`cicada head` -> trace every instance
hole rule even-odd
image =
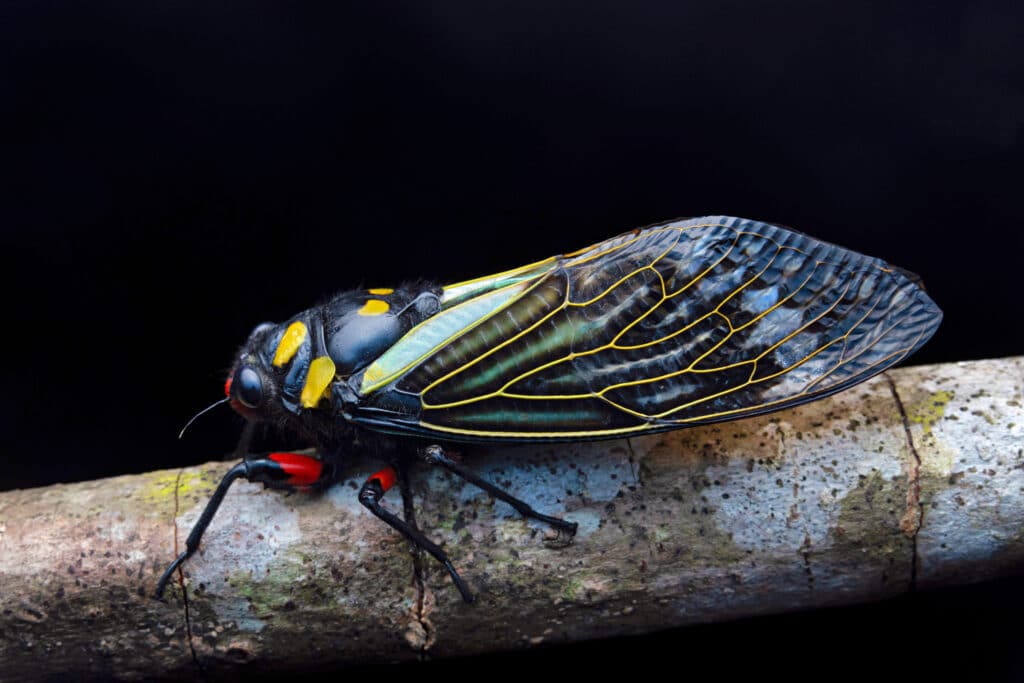
[[[225,387],[225,392],[233,408],[248,420],[295,424],[295,418],[313,413],[321,414],[331,400],[331,387],[339,380],[343,380],[365,368],[387,350],[416,324],[439,309],[438,288],[410,288],[396,291],[389,289],[356,290],[338,294],[325,304],[308,310],[281,324],[265,323],[256,327],[237,356]]]
[[[309,365],[310,349],[308,327],[304,321],[297,319],[285,324],[263,323],[255,328],[237,355],[225,385],[225,393],[235,411],[250,420],[266,421],[281,417],[282,408],[287,412],[287,403],[282,403],[287,387],[303,381]]]

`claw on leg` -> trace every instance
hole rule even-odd
[[[175,571],[198,550],[202,537],[219,508],[228,490],[235,480],[242,478],[255,482],[262,482],[269,487],[291,489],[312,487],[329,478],[333,470],[315,457],[295,453],[273,453],[264,458],[242,460],[225,474],[187,538],[185,548],[167,568],[159,580],[154,593],[155,599],[162,600],[166,587]]]
[[[419,529],[380,506],[379,502],[385,493],[394,485],[398,478],[396,470],[389,466],[370,476],[361,487],[358,500],[373,514],[399,532],[409,540],[430,554],[445,567],[465,602],[473,602],[474,597],[456,570],[445,552],[421,533]]]
[[[492,496],[507,503],[523,516],[537,520],[547,524],[558,533],[560,537],[564,534],[566,539],[564,546],[568,544],[575,535],[578,528],[577,523],[541,513],[535,510],[531,506],[480,477],[457,462],[448,455],[443,448],[437,445],[430,445],[424,451],[424,456],[426,461],[431,464],[439,465],[483,490]]]

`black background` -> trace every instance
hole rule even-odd
[[[198,3],[0,4],[0,83],[5,331],[1,490],[171,467],[212,459],[233,448],[238,422],[226,409],[202,419],[183,443],[175,435],[189,415],[218,397],[233,352],[257,322],[282,319],[340,288],[390,285],[416,276],[451,282],[571,250],[636,226],[678,216],[724,213],[778,222],[917,271],[946,313],[945,323],[914,364],[1021,354],[1022,231],[1018,208],[1024,186],[1024,30],[1020,3],[741,2],[698,0],[666,4],[416,2],[324,9],[248,2],[227,7]],[[884,653],[909,675],[921,667],[1024,678],[1024,664],[1014,654],[1024,593],[1020,579],[855,608],[761,619],[543,653],[432,665],[448,675],[567,666],[598,671],[612,662],[664,664],[690,676],[692,664],[710,665],[712,673],[829,677],[861,667],[867,676]]]

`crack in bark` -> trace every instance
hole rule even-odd
[[[630,438],[628,436],[625,441],[629,455],[629,460],[631,472],[635,484],[639,487],[643,487],[643,482],[639,466]]]
[[[811,565],[811,555],[812,541],[809,533],[805,528],[805,539],[800,551],[803,559],[804,570],[806,578],[806,584],[808,592],[814,592],[815,580],[814,572]]]
[[[427,660],[427,651],[432,645],[436,636],[433,624],[426,615],[425,604],[427,590],[424,579],[424,568],[420,548],[410,548],[413,566],[413,584],[415,595],[412,615],[423,630],[424,635],[422,642],[417,649],[417,655],[420,660]]]
[[[899,395],[895,383],[888,373],[882,373],[888,384],[896,404],[906,436],[909,450],[913,458],[912,466],[908,470],[908,488],[907,497],[908,513],[912,505],[917,519],[910,521],[905,518],[901,522],[900,527],[910,538],[912,543],[910,577],[908,592],[914,592],[916,588],[918,565],[918,536],[923,525],[924,506],[921,500],[920,470],[922,462],[913,440],[910,424],[905,408]]]
[[[177,570],[179,582],[182,591],[187,643],[194,663],[201,670],[202,668],[197,656],[193,642],[190,615],[190,608],[184,578],[183,567],[179,566]],[[179,469],[176,477],[174,489],[174,511],[172,520],[174,532],[174,554],[176,558],[179,553],[179,544],[177,520],[179,512],[179,490],[181,479],[184,469]]]
[[[422,660],[427,659],[427,652],[436,640],[436,632],[432,623],[427,615],[427,589],[425,581],[425,570],[422,551],[415,543],[409,542],[410,554],[412,559],[413,577],[413,587],[415,594],[411,615],[422,630],[419,644],[414,637],[407,637],[407,641],[416,650],[418,658]],[[403,505],[403,516],[410,525],[418,529],[415,517],[415,510],[413,497],[406,468],[397,468]]]
[[[625,441],[629,456],[629,464],[634,483],[633,492],[634,498],[642,502],[644,494],[638,490],[644,488],[644,483],[640,473],[640,469],[636,455],[629,437],[625,437]],[[652,539],[648,529],[643,527],[643,537],[647,547],[648,555],[652,562],[658,557],[658,549],[661,544],[656,542]]]

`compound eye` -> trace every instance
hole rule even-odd
[[[261,403],[263,398],[262,385],[262,381],[258,372],[251,367],[243,366],[238,372],[236,376],[236,380],[233,384],[235,389],[238,400],[245,406],[249,408],[257,408]]]

